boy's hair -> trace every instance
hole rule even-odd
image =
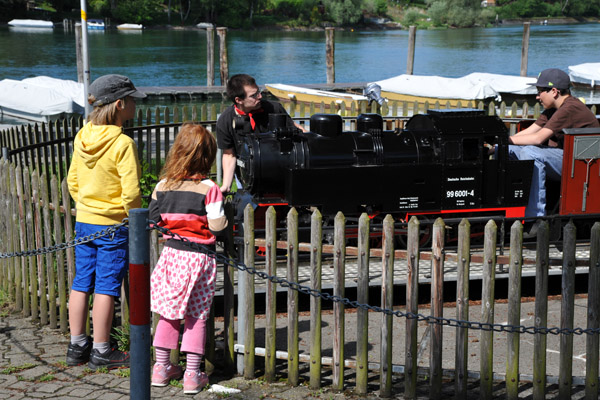
[[[168,186],[177,185],[184,179],[198,174],[204,176],[208,175],[215,160],[217,147],[215,137],[201,125],[190,123],[184,123],[181,128],[169,152],[161,174],[161,179],[166,179]]]
[[[238,74],[233,76],[228,80],[226,90],[227,97],[233,102],[235,103],[235,98],[239,97],[243,99],[247,96],[243,87],[248,86],[256,87],[257,85],[255,80],[252,76],[245,74]]]
[[[116,105],[117,103],[115,100],[114,102],[99,106],[95,106],[91,112],[88,117],[88,121],[95,125],[113,125],[116,123],[118,110]],[[92,95],[88,95],[88,101],[90,104],[94,103],[97,99]],[[124,105],[127,98],[123,98]]]

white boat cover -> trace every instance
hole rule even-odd
[[[600,84],[600,63],[584,63],[573,66],[568,67],[569,74],[571,81],[592,86]]]
[[[472,73],[463,77],[473,82],[480,81],[489,84],[495,91],[501,94],[506,93],[518,95],[537,95],[537,90],[534,84],[538,80],[534,77],[526,77],[497,74],[487,73]]]
[[[276,83],[274,84],[266,84],[266,86],[292,93],[298,93],[310,95],[314,95],[324,97],[331,97],[332,99],[336,99],[363,100],[367,100],[366,96],[354,94],[338,92],[319,90],[290,85]]]
[[[391,78],[374,82],[380,86],[383,91],[391,92],[415,96],[445,99],[461,99],[468,100],[494,98],[499,98],[499,93],[489,84],[481,81],[473,80],[465,77],[459,78],[449,78],[438,76],[428,76],[408,75],[404,74]]]
[[[41,76],[34,78],[30,78],[20,81],[5,79],[0,81],[0,112],[23,118],[41,121],[45,121],[62,114],[83,113],[83,85],[76,82]]]
[[[45,28],[53,28],[54,26],[51,21],[38,20],[26,19],[14,19],[8,22],[8,26],[21,27]]]
[[[139,24],[138,24],[124,23],[126,24],[121,24],[117,26],[117,29],[126,30],[139,30],[143,29],[143,25]]]

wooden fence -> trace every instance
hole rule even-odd
[[[574,384],[585,384],[586,394],[598,398],[598,333],[587,336],[586,378],[571,377],[573,357],[573,334],[560,334],[560,377],[546,377],[546,335],[514,332],[496,333],[491,330],[472,330],[478,326],[494,323],[495,272],[498,262],[509,266],[508,325],[520,326],[522,247],[522,224],[517,221],[511,227],[509,256],[498,255],[498,228],[494,220],[486,223],[483,255],[476,255],[470,244],[470,223],[463,219],[458,228],[458,246],[455,251],[445,247],[446,224],[439,218],[432,227],[433,241],[430,249],[419,248],[420,223],[415,217],[408,223],[407,250],[394,250],[394,221],[390,215],[384,219],[382,247],[370,248],[370,220],[365,214],[359,219],[357,247],[347,247],[345,219],[341,212],[335,219],[333,245],[323,245],[322,218],[317,210],[312,214],[310,244],[298,242],[298,213],[292,207],[287,216],[287,241],[277,240],[275,209],[267,210],[264,237],[255,237],[253,209],[249,206],[245,211],[244,264],[255,267],[256,245],[266,249],[264,272],[276,276],[277,249],[287,249],[287,274],[279,278],[298,283],[299,252],[310,252],[310,289],[321,292],[323,254],[333,254],[334,284],[333,295],[345,297],[345,271],[348,259],[353,258],[359,272],[356,297],[350,299],[361,304],[380,303],[382,308],[391,309],[399,300],[393,298],[393,271],[400,261],[407,263],[405,313],[423,313],[418,308],[419,260],[431,260],[431,311],[427,314],[435,318],[455,318],[461,322],[451,327],[432,323],[429,368],[418,368],[416,358],[420,327],[417,319],[381,314],[381,336],[368,336],[369,311],[360,307],[357,312],[356,357],[345,357],[345,305],[336,301],[333,305],[334,321],[331,358],[322,356],[323,340],[321,333],[321,297],[310,297],[310,352],[299,353],[298,304],[300,293],[288,288],[287,305],[287,348],[275,348],[276,283],[267,282],[264,349],[255,347],[255,275],[247,274],[236,284],[244,286],[244,297],[237,300],[244,305],[242,332],[233,332],[234,266],[224,268],[225,318],[225,359],[228,366],[233,366],[236,352],[243,354],[244,377],[253,378],[255,373],[255,354],[265,355],[265,380],[276,380],[275,359],[286,358],[288,379],[291,385],[299,385],[299,363],[310,363],[310,387],[322,387],[324,366],[331,365],[333,389],[346,389],[345,370],[355,369],[357,393],[367,393],[368,371],[379,371],[379,390],[381,397],[392,394],[392,372],[404,374],[404,396],[411,398],[416,396],[418,385],[428,384],[431,397],[439,397],[443,377],[453,378],[458,399],[466,396],[467,378],[479,378],[481,398],[492,398],[493,383],[504,379],[508,398],[516,398],[520,381],[533,381],[534,399],[542,398],[550,383],[559,383],[562,397],[570,394]],[[70,241],[73,237],[72,216],[65,179],[60,183],[55,175],[50,176],[51,187],[46,187],[44,177],[3,160],[0,164],[0,202],[3,206],[0,230],[0,252],[7,253],[43,248]],[[73,248],[43,254],[0,259],[0,286],[15,304],[16,310],[40,323],[67,332],[67,292],[74,274]],[[575,266],[582,263],[575,258],[575,226],[570,222],[564,229],[562,272],[562,304],[561,329],[573,329]],[[549,228],[543,223],[537,238],[535,327],[543,329],[547,320],[549,248]],[[482,314],[469,326],[464,321],[469,321],[469,270],[474,259],[483,265]],[[444,262],[458,261],[457,278],[456,315],[443,316]],[[587,328],[599,329],[600,303],[598,299],[599,272],[593,267],[589,272],[589,287]],[[519,374],[519,343],[523,340],[534,340],[533,376]],[[382,261],[381,299],[369,299],[370,262]],[[392,364],[392,332],[404,331],[404,365]],[[600,223],[596,223],[592,230],[589,265],[600,265]],[[506,371],[493,370],[494,347],[499,345],[498,336],[502,337],[508,355]],[[214,368],[214,320],[210,317],[207,370]],[[456,354],[444,354],[441,342],[450,329],[456,340]],[[160,249],[157,232],[153,230],[151,244],[151,265],[155,265]],[[367,349],[377,344],[380,349],[378,364],[369,361]],[[442,359],[449,356],[456,359],[453,370],[442,369]],[[467,355],[477,351],[480,361],[479,366],[468,366]],[[479,334],[479,344],[467,340],[469,334]],[[127,308],[124,300],[122,325],[127,325]],[[419,374],[429,375],[429,381],[416,381]],[[234,344],[235,333],[244,340]]]

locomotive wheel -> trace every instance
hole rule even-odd
[[[432,241],[431,233],[429,227],[426,227],[422,232],[420,236],[419,244],[419,248],[427,248],[431,246],[431,239]],[[395,235],[394,238],[395,248],[404,250],[407,249],[407,242],[408,236],[406,232]]]

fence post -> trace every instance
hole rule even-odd
[[[357,308],[357,328],[356,377],[356,387],[355,392],[360,395],[367,395],[368,373],[368,349],[369,345],[368,318],[368,310],[361,308]],[[358,248],[359,254],[357,266],[358,270],[357,297],[357,301],[362,304],[369,304],[368,294],[369,290],[369,245],[370,219],[366,213],[362,213],[359,219],[358,235]]]
[[[574,305],[576,244],[576,228],[572,221],[564,227],[563,234],[563,243],[564,249],[563,253],[562,286],[561,315],[560,329],[572,329],[574,322]],[[571,398],[573,350],[573,334],[560,334],[560,349],[559,394],[559,398]]]
[[[266,298],[265,317],[266,321],[265,326],[265,380],[268,382],[274,382],[276,378],[276,283],[269,280],[267,282]],[[277,252],[276,211],[272,205],[267,210],[266,214],[265,235],[266,243],[265,264],[265,268],[268,275],[273,276],[277,276]]]
[[[495,280],[496,252],[497,224],[491,219],[486,225],[485,229],[484,244],[484,258],[482,288],[482,312],[481,323],[486,324],[494,324]],[[483,399],[493,399],[493,331],[481,331],[480,346],[480,397]]]
[[[2,158],[6,160],[10,161],[10,152],[8,147],[2,147]]]
[[[287,333],[288,363],[288,383],[292,386],[298,386],[299,382],[299,352],[298,309],[298,303],[299,293],[290,286],[287,290],[287,309],[288,315],[287,320],[288,324]],[[298,213],[295,208],[291,208],[287,216],[287,245],[288,249],[287,260],[287,279],[291,282],[298,282]]]
[[[469,319],[469,283],[470,261],[470,239],[471,225],[467,219],[463,219],[459,225],[457,257],[457,297],[456,318],[465,321]],[[456,335],[455,364],[455,392],[458,399],[467,397],[468,369],[468,326],[457,328]]]
[[[535,295],[535,328],[547,327],[548,299],[548,278],[549,256],[549,227],[547,221],[541,221],[538,231],[537,236]],[[546,385],[546,363],[547,335],[540,333],[536,333],[534,337],[533,384],[533,400],[541,400],[545,399]]]
[[[345,323],[344,304],[339,302],[334,302],[333,309],[334,318],[333,347],[333,382],[332,386],[334,390],[342,391],[344,386],[344,363]],[[345,289],[345,257],[346,253],[345,232],[345,216],[339,211],[334,219],[334,260],[333,264],[334,270],[334,296],[344,297]]]
[[[443,318],[443,300],[444,248],[445,224],[442,218],[437,218],[433,226],[432,258],[431,267],[432,282],[431,285],[431,316],[435,318]],[[442,362],[443,340],[443,325],[438,323],[434,323],[430,326],[431,332],[430,371],[431,380],[430,393],[430,398],[435,399],[440,399],[442,395]]]
[[[310,303],[310,389],[318,389],[321,385],[321,360],[322,338],[321,297],[311,296]],[[321,292],[322,284],[322,262],[321,258],[322,252],[322,216],[317,208],[312,214],[311,219],[311,256],[310,254],[311,276],[310,285],[313,290]]]
[[[245,289],[242,297],[238,284],[238,301],[241,305],[241,310],[245,319],[242,324],[240,321],[240,315],[238,315],[238,342],[244,343],[243,376],[247,379],[253,379],[255,376],[255,338],[254,334],[255,326],[255,305],[254,300],[255,294],[254,279],[254,275],[246,271],[240,271],[242,275],[239,277],[238,282],[242,279],[245,283]],[[254,268],[255,264],[255,251],[254,210],[251,204],[247,204],[244,210],[244,263],[247,268]],[[244,331],[244,337],[240,340],[240,332]]]
[[[509,282],[508,303],[508,324],[515,326],[520,325],[521,289],[522,261],[523,227],[520,221],[515,221],[511,227],[510,250]],[[507,358],[506,381],[507,399],[518,399],[519,369],[520,337],[519,332],[507,332]]]
[[[150,255],[150,245],[148,225],[148,209],[132,209],[129,214],[129,262],[130,312],[130,350],[131,354],[130,367],[130,387],[135,389],[130,391],[130,399],[150,399],[150,379],[151,337],[150,326],[151,322],[150,301],[150,269],[149,265]]]
[[[416,398],[417,380],[418,342],[418,320],[411,315],[418,314],[418,285],[419,263],[419,245],[420,223],[416,216],[412,216],[408,225],[407,252],[407,276],[406,299],[406,313],[410,315],[406,318],[405,341],[405,389],[404,393],[405,397],[411,399]]]
[[[389,213],[385,218],[383,224],[383,243],[382,248],[383,252],[382,261],[382,276],[381,307],[385,309],[393,309],[393,303],[394,253],[394,219]],[[392,395],[392,345],[393,315],[382,314],[380,342],[381,340],[380,367],[380,389],[379,396],[384,398]]]
[[[600,288],[600,222],[595,222],[591,231],[589,274],[588,297],[588,316],[587,329],[598,329],[600,326],[599,320],[600,310],[600,300],[598,292]],[[599,338],[598,334],[586,336],[586,384],[585,393],[587,399],[598,399],[598,372],[599,350]]]

